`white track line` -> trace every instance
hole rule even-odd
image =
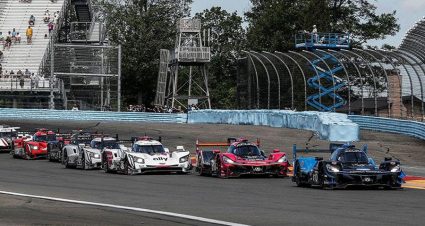
[[[32,195],[5,191],[0,191],[0,194],[10,195],[17,196],[33,198],[42,199],[46,200],[62,202],[78,204],[104,207],[120,209],[129,210],[140,212],[144,212],[148,213],[157,214],[168,216],[181,218],[185,219],[214,224],[232,226],[248,226],[248,225],[229,222],[200,217],[183,214],[148,209],[132,207],[100,203],[92,202],[75,200],[59,198],[43,196]]]

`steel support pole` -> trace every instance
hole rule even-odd
[[[55,47],[53,42],[52,39],[50,43],[51,47],[51,64],[50,77],[49,81],[50,85],[50,89],[49,104],[49,109],[53,110],[55,109],[54,96],[54,89],[53,85],[54,73],[54,53]]]
[[[118,82],[117,93],[118,91],[117,98],[117,111],[120,112],[121,110],[121,64],[122,54],[121,45],[119,45],[118,48],[118,79],[117,84]]]

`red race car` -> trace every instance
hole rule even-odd
[[[38,129],[34,135],[32,136],[27,135],[19,137],[15,140],[14,146],[14,150],[12,150],[12,154],[14,158],[33,159],[46,158],[47,154],[47,146],[50,144],[57,144],[61,138],[57,138],[56,133],[52,131],[45,129]]]
[[[256,143],[249,142],[247,139],[242,138],[238,139],[233,138],[229,138],[228,142],[204,143],[197,141],[196,146],[196,157],[197,155],[196,171],[201,175],[208,175],[217,176],[221,178],[238,177],[242,175],[272,175],[278,177],[282,177],[287,176],[289,163],[284,152],[281,152],[277,149],[267,156],[263,151],[259,149],[260,143],[258,139]],[[222,152],[214,147],[228,147],[227,152]]]

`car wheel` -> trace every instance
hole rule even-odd
[[[69,164],[69,159],[67,155],[65,155],[64,160],[65,169],[66,168],[71,168]]]
[[[227,173],[224,174],[226,175],[222,175],[222,165],[220,161],[218,161],[217,164],[217,176],[222,179],[227,179],[228,177]]]
[[[85,154],[84,152],[81,160],[81,166],[82,170],[86,170],[87,169],[86,164],[85,158]]]
[[[297,161],[295,168],[297,169],[296,172],[294,172],[295,181],[297,186],[299,187],[303,187],[304,185],[305,184],[301,182],[301,171],[298,163]]]
[[[102,167],[105,173],[111,173],[110,166],[109,168],[109,164],[106,160],[104,161],[103,162]]]
[[[132,173],[130,169],[129,163],[127,159],[126,159],[124,163],[124,174],[127,175],[131,175]]]

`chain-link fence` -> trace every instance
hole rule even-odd
[[[64,91],[62,97],[63,101],[62,104],[64,109],[70,109],[77,107],[82,110],[108,110],[119,111],[121,104],[120,64],[121,51],[119,46],[104,46],[55,44],[53,49],[52,56],[51,74],[56,78],[62,81],[62,88]]]

